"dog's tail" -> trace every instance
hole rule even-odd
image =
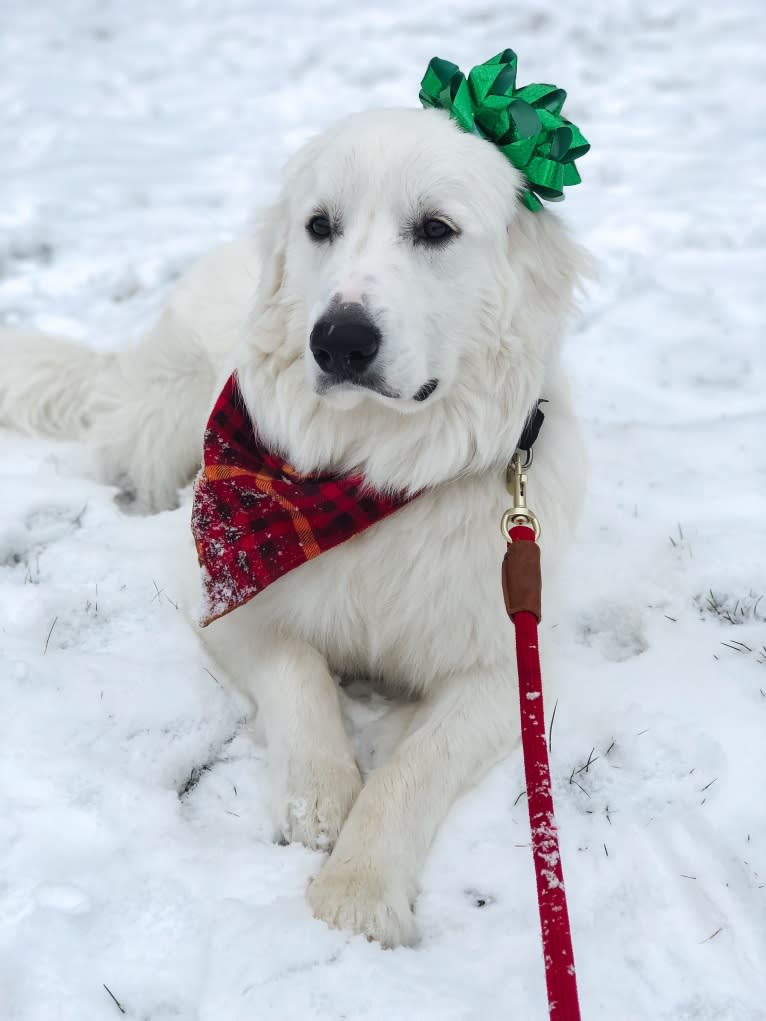
[[[20,330],[0,329],[0,425],[22,432],[84,441],[95,449],[103,480],[118,486],[136,511],[151,512],[177,507],[179,488],[188,483],[199,466],[202,436],[215,377],[210,355],[167,308],[153,328],[136,344],[114,353],[102,353],[64,338]]]
[[[230,353],[241,338],[250,313],[250,296],[255,294],[259,269],[251,238],[246,236],[213,251],[189,269],[173,289],[159,318],[137,341],[112,353],[103,353],[64,339],[27,331],[0,328],[0,427],[85,441],[96,450],[102,478],[130,495],[134,510],[157,511],[177,506],[179,489],[191,480],[200,465],[203,433],[212,402]]]
[[[71,439],[82,439],[103,407],[103,379],[114,370],[116,355],[99,352],[63,338],[30,331],[1,328],[0,333],[0,425],[28,434],[40,434]]]

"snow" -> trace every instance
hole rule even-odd
[[[762,0],[537,4],[493,5],[455,2],[279,3],[83,0],[10,5],[2,8],[0,107],[0,320],[52,329],[115,348],[151,319],[171,282],[195,255],[241,230],[255,208],[274,194],[282,160],[315,130],[347,110],[416,103],[420,76],[434,53],[469,67],[509,45],[520,54],[520,80],[553,80],[570,91],[566,109],[594,145],[561,212],[601,264],[567,348],[590,441],[592,486],[578,545],[569,563],[571,606],[556,622],[557,653],[545,667],[547,720],[557,699],[551,762],[584,1016],[632,1021],[761,1021],[766,1018],[766,816],[763,810],[766,710],[766,408],[762,334],[766,137],[756,104],[762,82]],[[8,1021],[88,1021],[121,1015],[149,1020],[545,1018],[545,997],[520,750],[454,807],[430,854],[417,910],[419,947],[388,952],[312,921],[302,893],[322,854],[273,844],[265,807],[265,764],[241,703],[224,690],[177,610],[160,555],[189,509],[142,519],[122,514],[110,489],[83,479],[76,447],[1,434],[0,647],[2,654],[0,868],[0,998]]]

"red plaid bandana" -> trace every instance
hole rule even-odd
[[[339,477],[301,476],[278,456],[269,451],[256,436],[234,373],[228,380],[213,409],[204,436],[203,465],[195,484],[191,526],[201,567],[206,603],[200,624],[204,626],[244,604],[284,574],[359,533],[405,505],[411,496],[387,497],[366,488],[361,474]]]

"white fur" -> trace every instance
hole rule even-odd
[[[582,498],[583,456],[580,436],[559,362],[559,341],[584,258],[549,211],[531,214],[518,203],[519,175],[491,145],[465,133],[436,111],[383,111],[344,120],[305,147],[287,166],[282,196],[260,221],[256,237],[229,244],[192,269],[173,296],[159,323],[137,348],[109,360],[53,345],[22,355],[20,335],[0,334],[0,363],[21,366],[0,381],[0,421],[51,430],[54,416],[20,416],[20,378],[26,404],[55,410],[61,430],[85,435],[103,450],[106,475],[123,479],[146,509],[166,508],[197,467],[204,421],[222,380],[236,366],[245,399],[261,435],[302,471],[360,468],[375,487],[423,491],[412,503],[364,533],[286,576],[247,605],[210,626],[202,635],[236,684],[254,700],[269,744],[275,826],[282,837],[333,851],[307,891],[316,917],[393,946],[415,940],[413,909],[423,857],[453,800],[513,748],[518,736],[514,645],[500,590],[499,567],[504,548],[497,524],[507,504],[503,471],[536,398],[549,399],[528,490],[543,529],[543,571],[547,588],[567,542]],[[320,396],[308,342],[312,324],[338,292],[348,301],[365,299],[383,333],[379,362],[396,400],[349,387]],[[335,676],[360,675],[413,702],[395,714],[402,736],[390,757],[363,780],[342,722]],[[406,226],[424,212],[445,216],[459,228],[459,235],[439,250],[414,245]],[[309,240],[304,223],[318,209],[330,210],[342,220],[343,234],[327,245]],[[422,404],[411,398],[430,379],[440,380],[436,392]],[[190,549],[186,569],[191,601],[198,574]],[[49,368],[59,352],[67,390]],[[87,385],[88,362],[99,371]]]

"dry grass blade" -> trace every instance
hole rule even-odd
[[[56,616],[53,621],[49,630],[45,643],[43,654],[46,654],[50,639],[59,616]]]
[[[111,998],[123,1016],[127,1012],[116,997],[108,987],[105,983],[102,983],[103,987]]]
[[[552,732],[558,704],[558,698],[555,703],[551,718],[549,727],[548,742],[548,747],[550,753],[552,750]]]

